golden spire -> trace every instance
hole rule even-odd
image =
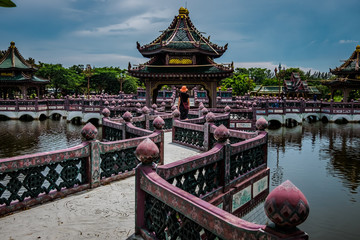
[[[188,16],[189,12],[187,8],[181,7],[180,6],[179,12],[179,16],[183,17],[186,16],[184,17]]]

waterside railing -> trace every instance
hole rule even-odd
[[[216,142],[210,150],[201,154],[159,167],[151,164],[151,156],[138,156],[142,162],[136,170],[136,234],[140,235],[145,239],[308,239],[307,234],[295,227],[299,221],[290,228],[281,228],[277,226],[256,224],[248,222],[237,217],[243,215],[266,198],[269,193],[269,169],[267,165],[267,133],[262,131],[254,133],[249,133],[233,131],[232,135],[242,139],[242,141],[232,144],[228,140],[231,134],[229,130],[223,125],[218,127],[212,123],[209,128],[213,133]],[[200,132],[204,129],[197,128],[194,123],[174,121],[175,128],[181,128]],[[184,144],[198,149],[198,144]],[[305,221],[307,214],[304,220],[304,214],[300,218]],[[281,214],[277,217],[282,218]]]
[[[96,140],[97,129],[90,123],[86,124],[81,133],[86,141],[79,145],[71,148],[49,152],[40,153],[9,158],[0,159],[0,215],[5,214],[31,206],[58,198],[87,189],[97,187],[103,184],[133,175],[135,168],[139,163],[134,153],[136,148],[144,139],[148,138],[152,140],[160,150],[160,156],[158,160],[158,164],[163,164],[163,144],[164,134],[162,130],[158,129],[151,131],[135,127],[130,122],[120,123],[112,122],[104,118],[104,142]],[[115,140],[109,142],[106,138]]]

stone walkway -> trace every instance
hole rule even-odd
[[[61,199],[38,206],[0,218],[0,240],[60,239],[64,240],[93,239],[126,239],[134,233],[135,213],[135,178],[131,177],[110,184],[86,191]],[[171,142],[171,131],[165,134],[164,158],[166,163],[173,162],[200,153],[200,151],[194,150]]]

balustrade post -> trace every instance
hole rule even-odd
[[[102,113],[104,117],[102,119],[102,124],[103,128],[102,135],[102,139],[106,139],[106,129],[105,131],[106,126],[104,126],[104,119],[108,119],[110,115],[110,110],[108,108],[104,108],[102,111]],[[122,139],[124,139],[123,137]]]
[[[19,101],[18,97],[16,97],[16,110],[18,113],[19,109],[19,105],[18,101]]]
[[[172,141],[176,140],[175,139],[175,129],[174,124],[175,126],[174,122],[175,120],[179,120],[180,114],[179,110],[177,109],[175,109],[172,113],[173,118],[172,127]]]
[[[229,141],[230,133],[230,132],[228,128],[226,128],[223,124],[216,128],[214,132],[214,137],[218,144],[222,145],[224,148],[224,160],[220,163],[221,165],[220,170],[221,168],[220,177],[220,185],[224,186],[223,191],[225,194],[230,189],[228,185],[230,181],[230,166],[231,146]]]
[[[35,97],[35,107],[34,105],[35,108],[35,112],[38,112],[38,97]]]
[[[163,128],[165,125],[165,121],[159,116],[158,116],[153,120],[154,132],[161,134],[160,150],[160,156],[159,165],[163,165],[164,163],[164,132]]]
[[[205,116],[206,122],[204,124],[204,141],[203,145],[205,150],[206,151],[210,150],[212,146],[210,146],[211,141],[210,137],[211,137],[210,131],[212,124],[213,126],[215,121],[215,117],[214,113],[210,112]]]
[[[142,109],[142,113],[145,117],[145,129],[149,130],[150,128],[150,121],[149,117],[150,109],[148,107],[144,106]]]
[[[90,145],[90,151],[88,159],[86,166],[86,173],[88,181],[90,185],[90,188],[94,188],[99,186],[100,184],[100,153],[99,142],[96,138],[98,131],[94,125],[89,122],[82,129],[81,133],[82,135]]]
[[[141,189],[141,184],[142,172],[149,172],[154,171],[155,167],[154,162],[158,159],[159,155],[159,150],[155,143],[148,138],[140,143],[136,149],[135,154],[138,159],[141,163],[136,167],[135,174],[135,232],[136,236],[141,234],[141,229],[145,227],[145,221],[146,199],[146,192]]]
[[[69,107],[70,103],[69,105],[70,102],[69,97],[67,94],[65,97],[64,106],[64,110],[69,111]]]
[[[256,121],[256,127],[257,129],[259,134],[263,132],[265,132],[265,130],[268,126],[268,123],[265,118],[262,117]],[[262,148],[264,164],[265,162],[267,167],[267,161],[268,149],[267,144],[264,144]],[[267,140],[268,136],[266,134],[266,142],[268,142]]]
[[[85,108],[84,101],[84,96],[82,96],[81,99],[81,109],[83,113]]]

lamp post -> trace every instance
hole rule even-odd
[[[279,99],[280,97],[280,88],[281,90],[280,83],[280,79],[278,75],[277,74],[277,70],[275,67],[275,74],[277,75],[278,81],[279,91],[278,89],[279,95]],[[279,70],[279,74],[280,73],[282,68],[281,63],[279,63],[279,68],[278,66]]]
[[[91,71],[92,69],[90,64],[87,64],[86,70],[85,71],[85,75],[86,75],[88,80],[87,85],[87,90],[88,100],[90,97],[90,83]]]

